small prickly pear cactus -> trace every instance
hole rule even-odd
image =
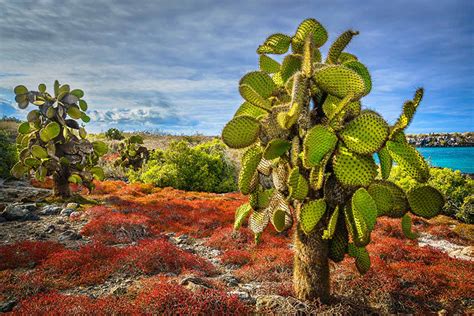
[[[119,144],[119,149],[120,157],[115,163],[116,166],[120,166],[124,168],[131,168],[134,170],[140,169],[143,165],[149,158],[149,153],[148,149],[144,146],[142,146],[143,142],[143,138],[138,135],[133,135],[123,141]]]
[[[343,51],[358,32],[347,30],[331,45],[324,61],[319,50],[328,38],[326,29],[314,19],[307,19],[300,24],[292,37],[280,33],[271,35],[258,48],[260,70],[251,72],[243,76],[239,83],[239,91],[244,101],[222,132],[223,141],[231,148],[245,148],[239,179],[239,187],[242,193],[248,195],[250,202],[237,209],[235,228],[240,227],[246,218],[257,239],[270,222],[277,231],[287,230],[296,222],[294,283],[297,296],[302,299],[318,298],[325,300],[329,294],[327,257],[338,263],[347,255],[354,257],[357,269],[363,274],[370,268],[370,257],[366,248],[378,217],[383,216],[401,218],[403,231],[408,238],[412,238],[410,213],[427,218],[434,217],[442,208],[445,199],[437,190],[424,184],[429,179],[429,167],[421,155],[406,141],[404,131],[410,123],[423,95],[423,89],[417,90],[413,99],[406,102],[396,123],[392,127],[375,111],[362,108],[360,99],[370,93],[372,85],[370,73],[356,56]],[[393,161],[421,184],[407,193],[388,180]],[[291,50],[279,63],[267,54],[284,54]],[[374,160],[374,154],[378,155],[380,168]]]
[[[88,141],[85,128],[76,121],[80,119],[86,124],[91,119],[86,115],[87,105],[86,101],[82,99],[84,94],[82,90],[78,89],[71,90],[69,84],[60,85],[58,81],[54,81],[54,95],[47,92],[45,84],[40,84],[37,91],[31,91],[22,85],[15,87],[14,91],[19,108],[24,110],[30,103],[37,107],[28,113],[26,122],[22,123],[18,128],[17,147],[19,151],[19,161],[11,170],[12,175],[19,178],[27,174],[33,173],[35,178],[40,181],[45,181],[46,177],[52,176],[54,181],[54,194],[63,197],[70,196],[69,183],[83,184],[91,190],[93,185],[91,180],[104,178],[104,171],[96,165],[99,158],[106,153],[108,149],[106,144],[100,141],[92,142]]]

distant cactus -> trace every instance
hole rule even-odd
[[[121,131],[115,128],[111,128],[107,130],[105,134],[106,138],[112,140],[120,140],[124,139],[124,137]]]
[[[45,84],[40,84],[37,91],[31,91],[22,85],[15,87],[14,91],[16,96],[15,100],[20,108],[24,109],[31,103],[38,107],[28,113],[26,122],[20,124],[18,129],[17,146],[19,150],[19,162],[11,169],[11,174],[18,178],[26,174],[34,173],[34,177],[40,181],[44,181],[47,176],[52,176],[54,181],[54,194],[64,198],[70,196],[69,182],[82,184],[91,189],[93,178],[101,179],[105,176],[103,170],[96,165],[99,158],[106,153],[108,149],[106,144],[99,141],[91,142],[86,139],[87,134],[83,126],[76,121],[80,119],[87,124],[90,120],[86,113],[87,107],[86,101],[82,99],[84,94],[82,90],[77,89],[71,90],[68,84],[61,85],[55,80],[54,87],[54,96],[47,92]]]
[[[272,223],[277,231],[287,230],[296,222],[294,281],[296,295],[301,299],[319,298],[324,301],[329,298],[329,271],[328,258],[338,263],[347,254],[354,258],[357,269],[364,274],[370,267],[370,257],[366,248],[378,216],[402,218],[402,230],[410,238],[417,237],[411,231],[411,219],[407,212],[429,218],[439,213],[444,203],[444,197],[435,189],[423,184],[407,193],[387,179],[394,161],[418,182],[425,183],[429,178],[428,166],[423,158],[405,139],[404,130],[410,123],[423,95],[423,89],[417,90],[414,98],[404,104],[402,113],[394,125],[390,126],[377,112],[361,108],[361,98],[370,92],[372,85],[369,71],[355,56],[343,51],[357,31],[345,31],[332,45],[323,63],[319,49],[326,41],[328,36],[323,26],[313,18],[301,22],[293,38],[279,33],[272,35],[256,50],[260,57],[260,70],[251,72],[243,76],[239,84],[239,92],[245,100],[233,118],[222,130],[222,139],[230,148],[247,148],[243,155],[239,183],[240,192],[250,195],[250,202],[237,210],[235,228],[239,227],[249,215],[249,227],[254,231],[257,241],[268,224]],[[265,54],[285,54],[291,48],[291,52],[279,63]],[[379,170],[373,157],[377,152],[381,165]],[[268,202],[258,203],[263,195]]]
[[[119,144],[119,149],[120,157],[115,163],[116,166],[120,166],[124,168],[131,168],[134,170],[140,169],[143,165],[149,158],[149,153],[148,149],[144,146],[142,146],[143,142],[143,138],[138,135],[133,135],[123,141]]]

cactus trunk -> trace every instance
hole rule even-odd
[[[67,198],[71,196],[70,188],[68,179],[70,175],[70,173],[67,168],[63,167],[61,169],[54,173],[53,178],[54,183],[53,192],[55,196],[63,198]]]
[[[321,223],[309,235],[305,234],[299,225],[295,232],[294,249],[295,249],[294,262],[293,281],[296,297],[302,301],[319,299],[323,304],[328,302],[330,295],[329,270],[328,253],[328,241],[322,239],[324,227]]]

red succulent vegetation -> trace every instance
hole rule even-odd
[[[28,241],[0,246],[0,289],[0,301],[15,297],[21,300],[15,311],[20,314],[33,314],[86,313],[92,310],[110,314],[139,314],[144,313],[173,314],[243,314],[250,313],[249,307],[236,298],[225,293],[234,289],[213,278],[218,272],[218,268],[198,255],[182,250],[167,239],[165,233],[187,234],[195,238],[204,238],[206,246],[220,250],[219,259],[243,282],[260,282],[258,293],[292,296],[291,277],[292,263],[291,233],[284,235],[269,231],[256,246],[250,230],[244,226],[237,232],[232,229],[235,208],[246,200],[240,195],[187,192],[168,188],[162,189],[140,184],[129,184],[119,181],[97,182],[92,197],[107,204],[87,207],[83,216],[89,220],[80,233],[90,238],[91,242],[77,249],[68,249],[57,243]],[[396,220],[381,218],[372,234],[373,243],[368,247],[372,261],[372,269],[362,277],[354,270],[352,258],[346,258],[342,265],[333,266],[332,288],[335,295],[380,313],[426,313],[445,309],[452,313],[465,310],[474,294],[472,262],[450,258],[447,254],[429,247],[419,247],[417,242],[405,239]],[[139,285],[134,295],[122,295],[118,297],[102,296],[98,299],[60,294],[53,291],[73,289],[79,286],[97,285],[122,274],[140,278]],[[214,288],[195,292],[175,283],[185,275],[202,276]],[[447,224],[434,226],[423,220],[415,219],[415,229],[421,232],[451,236],[452,232]]]

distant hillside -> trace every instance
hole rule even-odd
[[[408,142],[418,147],[469,147],[474,146],[474,132],[468,132],[464,133],[441,133],[419,134],[411,134],[407,135]]]

